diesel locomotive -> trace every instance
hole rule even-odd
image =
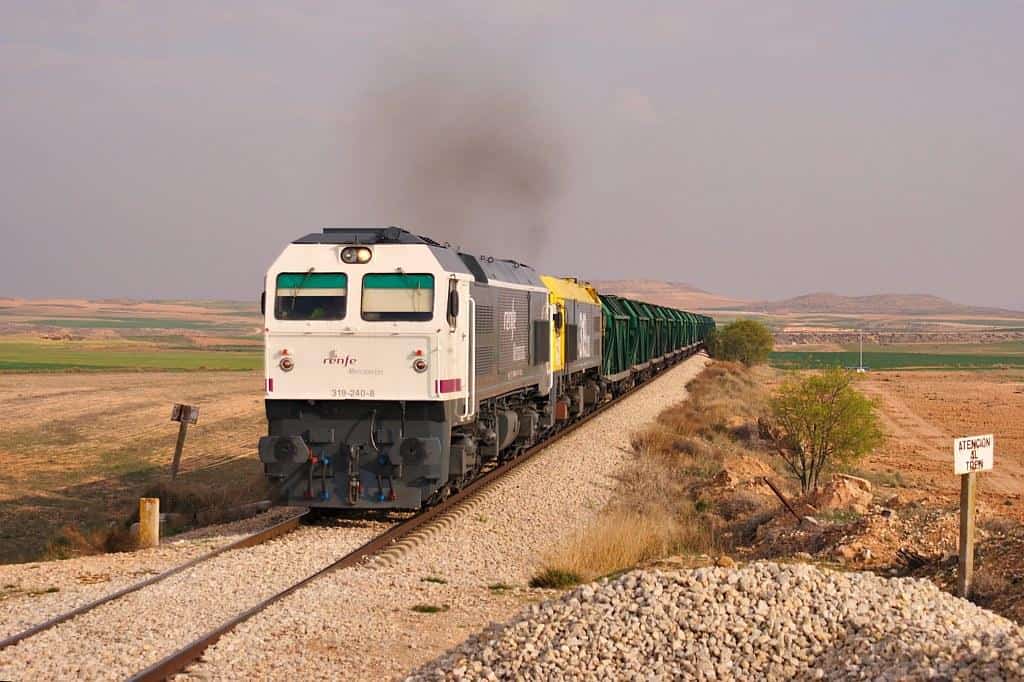
[[[259,457],[285,503],[319,508],[414,510],[435,503],[481,474],[488,466],[515,456],[600,404],[699,349],[715,324],[709,317],[608,295],[577,279],[541,275],[520,262],[471,255],[396,227],[376,228],[327,228],[291,242],[268,269],[262,306],[265,319],[265,405],[269,434],[259,439]]]

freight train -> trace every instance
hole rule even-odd
[[[396,227],[377,228],[330,228],[300,238],[289,244],[268,270],[262,302],[265,326],[265,406],[269,434],[259,439],[259,457],[284,502],[317,508],[415,510],[435,503],[472,481],[490,466],[515,456],[601,404],[701,348],[715,324],[710,317],[610,295],[576,279],[542,275],[520,262],[471,255]]]

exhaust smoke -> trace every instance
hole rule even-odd
[[[565,164],[563,137],[525,70],[503,62],[482,50],[460,46],[417,51],[415,60],[387,63],[370,74],[370,83],[351,117],[349,155],[353,207],[364,224],[394,224],[474,253],[514,259],[534,265],[547,238],[551,210],[562,189]]]

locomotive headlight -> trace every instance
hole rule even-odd
[[[371,250],[366,247],[347,247],[341,250],[340,256],[342,261],[347,264],[363,264],[367,263],[371,260],[372,254]]]
[[[428,367],[427,361],[422,358],[418,358],[413,361],[412,366],[416,372],[421,373],[425,371]]]
[[[292,370],[294,366],[294,362],[291,358],[286,356],[281,358],[279,362],[279,366],[282,371],[288,372]]]

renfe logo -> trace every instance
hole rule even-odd
[[[326,358],[323,359],[323,365],[338,365],[346,367],[353,365],[357,362],[356,358],[348,355],[343,356],[339,356],[335,350],[331,350]]]

